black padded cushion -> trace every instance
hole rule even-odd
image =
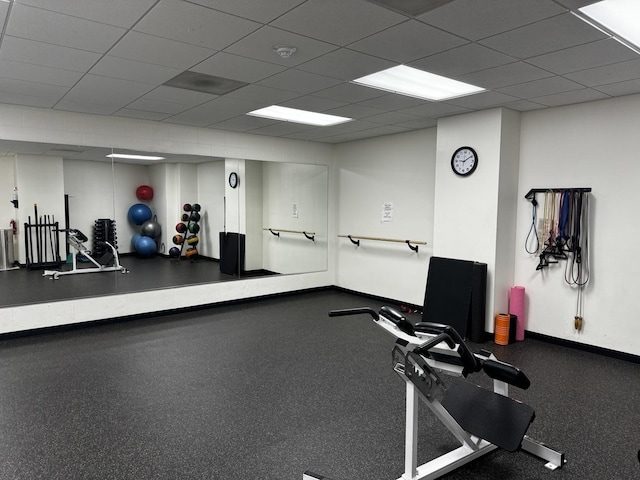
[[[446,395],[442,403],[446,410],[451,414],[464,430],[488,441],[499,447],[512,452],[519,449],[523,438],[535,416],[534,410],[530,406],[483,388],[461,380],[454,380],[447,389]]]

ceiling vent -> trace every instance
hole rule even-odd
[[[367,0],[370,2],[400,13],[413,17],[421,15],[451,2],[453,0]]]
[[[247,83],[231,79],[209,75],[191,71],[185,71],[164,83],[164,85],[172,87],[218,95],[223,95],[235,90],[248,84]]]

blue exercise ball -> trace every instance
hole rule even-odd
[[[136,247],[135,246],[138,239],[139,238],[142,236],[140,233],[136,233],[132,236],[131,241],[131,248],[136,251]]]
[[[142,256],[151,256],[156,252],[157,248],[157,244],[153,238],[141,235],[136,241],[135,245],[135,249],[138,254]]]
[[[141,225],[152,218],[152,212],[150,208],[146,205],[138,203],[131,206],[128,212],[128,219],[136,225]]]

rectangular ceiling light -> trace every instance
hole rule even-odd
[[[400,65],[353,80],[353,83],[395,93],[433,101],[443,100],[483,92],[484,88],[479,87],[403,65]]]
[[[124,159],[137,160],[164,160],[165,158],[166,157],[154,156],[137,155],[131,154],[109,154],[105,157],[112,158]]]
[[[614,38],[637,52],[640,47],[640,30],[638,27],[638,20],[640,17],[640,2],[637,0],[603,0],[579,9],[580,15],[576,15],[591,24],[595,27],[603,30]],[[595,25],[588,21],[590,20],[595,21]],[[582,15],[588,17],[586,20]]]
[[[308,111],[274,105],[249,112],[248,111],[247,115],[283,121],[318,126],[330,126],[352,121],[352,118],[331,115]]]

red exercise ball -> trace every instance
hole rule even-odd
[[[136,190],[136,195],[139,200],[151,200],[153,197],[153,190],[151,186],[147,185],[140,185]]]

